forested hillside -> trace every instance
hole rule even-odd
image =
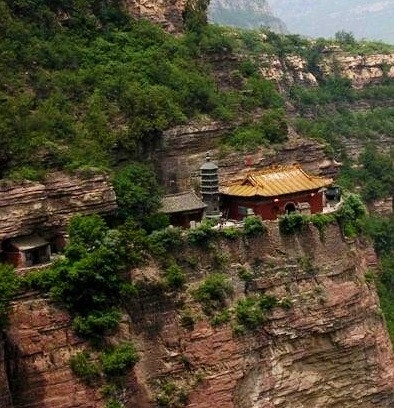
[[[340,31],[334,40],[308,40],[296,35],[281,35],[265,29],[249,30],[207,24],[206,1],[186,3],[184,32],[174,36],[150,22],[132,18],[120,0],[0,0],[0,184],[4,207],[24,228],[23,211],[41,220],[41,203],[46,200],[57,227],[68,213],[64,184],[75,212],[92,199],[91,209],[100,208],[107,192],[108,217],[76,215],[68,225],[68,243],[57,262],[46,268],[19,278],[10,267],[0,263],[0,325],[5,341],[0,336],[0,407],[24,408],[57,402],[58,406],[152,407],[217,406],[230,407],[274,401],[276,406],[298,406],[306,401],[320,407],[351,404],[362,399],[385,408],[393,401],[390,345],[373,285],[375,281],[390,334],[394,337],[393,217],[368,215],[365,205],[385,204],[393,196],[394,72],[393,46],[377,42],[356,41],[350,33]],[[336,174],[346,200],[338,213],[284,216],[278,223],[263,223],[259,217],[249,217],[241,228],[215,229],[209,221],[187,231],[169,227],[169,218],[158,212],[166,181],[161,170],[164,160],[172,173],[182,173],[191,189],[190,173],[195,172],[208,147],[221,167],[231,168],[230,175],[245,170],[249,158],[256,158],[255,168],[297,160],[310,165],[318,173]],[[108,173],[85,190],[76,185],[97,172]],[[294,379],[300,376],[308,391],[304,393]],[[18,193],[7,203],[12,186],[18,186]],[[378,264],[371,248],[372,241],[380,258]],[[46,195],[46,181],[56,174]],[[6,330],[9,307],[12,330]],[[191,166],[181,167],[183,157]]]

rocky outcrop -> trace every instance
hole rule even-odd
[[[50,231],[61,233],[65,231],[69,219],[76,214],[109,214],[115,211],[116,207],[115,193],[106,175],[96,175],[84,177],[76,175],[72,176],[62,173],[54,173],[41,183],[27,182],[21,184],[3,183],[0,187],[0,241],[13,237],[30,234],[39,231]]]
[[[241,152],[228,149],[223,145],[222,140],[231,129],[230,125],[213,122],[198,125],[180,126],[164,132],[162,145],[157,154],[159,173],[168,192],[187,190],[198,185],[199,181],[199,169],[205,158],[206,152],[210,151],[213,158],[219,165],[219,175],[222,183],[239,176],[248,171],[254,170],[275,164],[289,164],[298,163],[302,165],[305,170],[318,174],[332,177],[338,173],[339,163],[329,160],[325,153],[325,146],[317,141],[300,138],[293,129],[290,129],[288,141],[280,145],[262,147],[252,152]]]
[[[270,223],[267,236],[247,240],[221,241],[211,251],[186,248],[174,254],[187,272],[187,286],[182,293],[164,293],[159,290],[145,290],[129,307],[129,317],[125,315],[116,341],[132,340],[137,346],[141,358],[125,385],[122,396],[125,407],[152,408],[157,406],[156,397],[165,389],[183,393],[184,406],[191,408],[230,408],[277,407],[284,408],[391,407],[394,403],[394,359],[374,286],[365,282],[364,274],[375,261],[372,250],[358,242],[348,243],[344,241],[336,224],[329,227],[323,240],[314,227],[295,237],[281,237],[276,223]],[[7,359],[12,372],[11,387],[14,399],[13,408],[82,408],[103,406],[97,388],[84,386],[72,375],[67,362],[69,356],[87,345],[73,335],[67,315],[36,294],[28,294],[12,302],[7,340],[9,345]],[[275,307],[260,330],[234,335],[230,322],[214,328],[190,294],[213,267],[219,254],[223,260],[221,268],[234,286],[234,293],[228,304],[231,310],[239,299],[257,292],[269,293],[280,299],[287,298],[292,306],[288,308]],[[133,279],[144,283],[145,287],[160,281],[161,271],[153,264],[148,267],[132,272]],[[194,327],[182,327],[182,310],[189,310],[195,321]],[[252,279],[247,285],[238,276],[240,266],[252,273]]]
[[[180,32],[183,28],[183,14],[187,0],[124,0],[125,6],[129,13],[134,17],[140,19],[147,19],[164,27],[168,32]]]
[[[328,77],[333,75],[339,71],[340,75],[351,80],[352,84],[355,88],[361,88],[372,83],[379,83],[385,78],[394,78],[394,54],[379,54],[363,56],[359,55],[352,55],[345,53],[336,48],[325,50],[324,56],[319,64],[323,76]],[[297,55],[288,55],[282,58],[276,56],[262,55],[259,58],[260,71],[262,76],[268,79],[274,80],[285,85],[300,84],[310,86],[317,86],[318,82],[316,76],[308,70],[308,64],[305,59]]]
[[[361,88],[372,83],[378,82],[385,78],[394,78],[394,54],[377,54],[364,56],[358,55],[351,55],[343,53],[339,53],[335,52],[324,59],[321,68],[326,76],[330,76],[334,74],[334,70],[339,68],[340,74],[345,77],[351,80],[354,87]]]
[[[241,336],[234,336],[230,323],[214,329],[192,301],[185,299],[186,305],[193,311],[197,322],[193,329],[181,328],[180,315],[165,302],[158,303],[157,298],[143,299],[144,316],[131,326],[132,337],[140,344],[142,358],[137,368],[138,376],[149,384],[172,382],[189,393],[187,408],[207,408],[218,406],[225,408],[280,407],[306,407],[321,408],[350,406],[377,407],[391,407],[394,402],[394,362],[391,346],[381,314],[375,288],[365,284],[364,274],[370,265],[370,250],[345,243],[336,226],[330,227],[323,243],[316,230],[312,230],[298,237],[283,239],[274,224],[266,238],[250,241],[245,248],[238,242],[232,244],[222,243],[216,251],[228,260],[225,269],[235,289],[234,300],[244,296],[245,284],[239,278],[237,272],[240,266],[252,271],[253,279],[248,285],[249,294],[260,291],[291,299],[292,307],[288,310],[278,308],[271,314],[261,330]],[[200,268],[190,274],[190,289],[195,288],[202,276],[212,269],[212,258],[205,251],[193,256],[201,261]],[[153,322],[161,329],[152,339],[145,329]],[[189,252],[184,255],[184,260],[193,255]]]

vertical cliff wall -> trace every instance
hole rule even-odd
[[[285,408],[392,407],[394,403],[394,359],[374,286],[366,282],[365,274],[375,261],[373,251],[361,243],[344,241],[337,226],[330,226],[323,240],[312,226],[300,236],[284,237],[279,234],[277,224],[272,223],[266,236],[246,240],[221,240],[208,249],[184,248],[173,255],[187,272],[188,279],[184,292],[172,292],[157,290],[162,274],[156,264],[133,272],[133,279],[146,287],[134,302],[129,304],[115,341],[131,340],[136,344],[141,359],[127,380],[122,396],[125,407],[152,408],[158,406],[157,399],[165,390],[171,389],[171,398],[182,396],[181,406],[192,408],[233,408],[278,407]],[[12,371],[11,389],[14,400],[13,408],[69,408],[102,407],[98,389],[100,385],[88,388],[72,375],[68,365],[68,356],[87,346],[70,329],[68,316],[51,303],[34,293],[13,301],[10,317],[11,325],[7,332],[8,364]],[[220,267],[232,284],[234,293],[227,305],[231,311],[246,292],[250,295],[261,292],[290,300],[291,308],[278,307],[268,314],[266,321],[259,330],[241,335],[234,334],[231,322],[214,327],[190,294],[207,274],[218,268],[218,259],[222,259]],[[249,271],[253,277],[247,285],[237,276],[240,267]],[[188,309],[194,318],[194,327],[184,327],[182,317]]]

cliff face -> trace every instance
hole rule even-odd
[[[278,233],[277,224],[272,223],[266,237],[251,239],[246,244],[241,241],[220,241],[212,252],[186,249],[175,255],[188,272],[187,292],[164,294],[154,290],[147,290],[129,307],[129,315],[125,315],[117,340],[130,339],[136,343],[141,359],[126,383],[122,398],[126,407],[148,408],[157,406],[155,399],[163,390],[166,383],[173,383],[172,389],[188,395],[183,407],[200,408],[304,407],[319,408],[353,406],[389,408],[394,402],[394,363],[391,345],[386,332],[374,286],[365,282],[364,274],[376,261],[373,251],[359,243],[347,244],[342,238],[337,226],[330,226],[323,242],[314,228],[299,236],[284,238]],[[34,294],[16,300],[11,307],[11,325],[7,335],[8,375],[12,374],[13,408],[102,407],[97,390],[83,386],[71,373],[67,361],[69,356],[85,345],[71,333],[67,316],[45,300]],[[221,254],[226,260],[223,271],[230,278],[235,293],[227,306],[234,306],[247,290],[249,294],[262,291],[275,295],[279,299],[286,297],[291,300],[291,309],[275,308],[260,330],[239,336],[234,335],[230,324],[213,327],[189,294],[212,268],[216,254]],[[142,281],[147,287],[158,280],[161,273],[154,264],[132,273],[134,281]],[[188,308],[196,318],[194,328],[183,328],[181,322],[181,311]],[[253,277],[247,288],[237,273],[240,266],[250,271]],[[187,260],[198,259],[197,267],[187,267]]]
[[[291,128],[288,142],[274,147],[262,147],[255,152],[247,153],[226,150],[221,147],[221,140],[226,133],[231,131],[231,127],[222,123],[212,122],[185,126],[180,126],[164,132],[162,145],[157,154],[159,173],[168,191],[174,188],[183,191],[199,184],[199,168],[205,159],[206,152],[210,151],[213,158],[219,165],[219,174],[221,182],[227,181],[245,172],[265,167],[274,164],[287,164],[300,163],[305,170],[328,176],[335,176],[339,169],[338,163],[332,161],[327,158],[324,145],[315,141],[299,137]]]
[[[354,87],[361,88],[372,83],[379,83],[385,76],[388,78],[394,78],[394,54],[377,54],[365,56],[347,54],[335,49],[328,49],[324,52],[324,56],[319,64],[320,69],[325,77],[331,77],[337,69],[342,77],[350,79]],[[277,81],[286,85],[297,83],[309,86],[317,86],[318,83],[316,78],[312,72],[308,71],[307,61],[302,57],[295,55],[288,55],[281,59],[275,56],[262,55],[259,57],[260,71],[265,78]]]
[[[183,13],[185,8],[186,0],[124,0],[125,6],[126,8],[133,17],[147,19],[164,27],[168,32],[178,32],[182,31],[183,25]]]
[[[86,178],[75,176],[71,176],[61,173],[55,173],[50,176],[42,183],[27,182],[22,184],[3,184],[0,188],[0,241],[13,237],[30,234],[38,231],[64,233],[69,219],[76,214],[90,214],[94,213],[109,214],[116,209],[115,193],[106,176],[102,175],[90,176]]]
[[[239,0],[235,1],[223,0],[213,0],[210,2],[209,15],[210,19],[215,23],[225,25],[242,27],[247,28],[260,28],[261,26],[265,26],[277,32],[284,33],[287,31],[285,24],[273,14],[268,2],[264,0]]]

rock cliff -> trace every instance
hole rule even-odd
[[[140,19],[147,19],[164,27],[168,32],[180,32],[183,28],[183,13],[185,8],[186,0],[124,0],[125,6],[129,13],[134,17]]]
[[[210,0],[209,17],[213,22],[218,24],[248,28],[259,28],[262,26],[268,27],[272,30],[278,32],[283,33],[287,32],[285,24],[273,14],[268,2],[264,0],[240,0],[236,1],[222,0]]]
[[[198,185],[199,181],[199,168],[205,159],[206,152],[210,151],[213,158],[219,165],[219,174],[221,182],[229,180],[245,172],[276,164],[287,164],[300,163],[305,170],[318,174],[330,176],[336,176],[339,170],[339,164],[334,161],[328,159],[325,153],[325,146],[317,141],[301,138],[290,128],[289,139],[286,143],[272,147],[262,147],[255,152],[245,153],[237,151],[229,151],[221,146],[221,141],[224,135],[231,130],[231,125],[215,122],[202,124],[194,124],[187,126],[180,126],[164,132],[162,145],[157,154],[159,173],[165,186],[168,191],[178,190],[182,191]]]
[[[129,315],[125,315],[117,340],[132,339],[137,345],[141,358],[125,385],[122,400],[126,407],[157,407],[156,398],[169,382],[173,391],[187,395],[182,406],[190,408],[210,408],[217,405],[223,408],[281,407],[285,408],[374,407],[391,407],[394,403],[394,362],[391,345],[386,331],[374,285],[366,283],[365,272],[377,262],[372,250],[360,242],[346,243],[336,225],[329,226],[323,241],[314,227],[299,236],[285,238],[280,235],[276,223],[271,223],[267,236],[247,240],[221,241],[210,251],[186,248],[175,255],[188,272],[187,290],[181,294],[163,292],[148,289],[128,307]],[[10,316],[11,325],[6,336],[7,345],[8,375],[14,400],[12,408],[102,407],[97,389],[84,386],[70,373],[67,357],[86,346],[70,331],[68,317],[51,303],[37,295],[31,294],[14,300]],[[222,268],[234,286],[234,294],[228,305],[232,305],[246,293],[262,292],[291,299],[290,309],[276,308],[267,315],[267,320],[260,330],[236,336],[229,323],[214,328],[189,294],[213,267],[218,253],[226,260]],[[161,273],[153,263],[149,267],[132,272],[134,280],[143,282],[146,288],[157,283]],[[194,328],[182,328],[181,310],[192,310],[195,320]],[[247,286],[238,276],[239,267],[249,270],[253,277]],[[199,260],[190,267],[192,258]]]
[[[394,78],[394,54],[377,54],[364,56],[345,53],[335,48],[325,50],[324,56],[318,64],[325,78],[333,75],[335,71],[339,71],[341,75],[351,80],[354,87],[361,88],[372,83],[377,83],[386,78]],[[259,58],[260,71],[262,76],[268,79],[274,80],[288,86],[295,83],[311,86],[317,86],[318,82],[314,74],[308,70],[308,65],[305,59],[296,55],[288,55],[282,58],[276,56],[260,55]]]
[[[48,231],[52,233],[64,233],[69,219],[76,214],[90,214],[94,213],[109,214],[116,209],[115,193],[106,175],[98,175],[83,177],[76,175],[72,176],[62,173],[53,173],[43,183],[27,182],[21,184],[3,183],[0,187],[0,242],[12,237],[30,234],[39,231]]]

